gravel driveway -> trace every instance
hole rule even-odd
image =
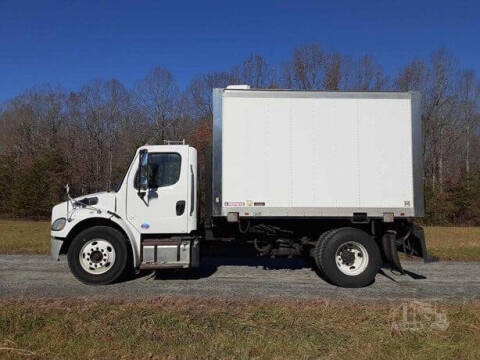
[[[54,262],[48,256],[28,255],[0,255],[0,297],[11,298],[61,297],[126,299],[147,298],[170,295],[177,296],[189,296],[212,297],[227,299],[263,299],[267,298],[286,299],[329,299],[350,300],[364,302],[374,300],[379,301],[420,299],[443,302],[460,302],[480,299],[480,263],[444,262],[426,264],[422,262],[404,261],[404,268],[409,271],[409,275],[396,275],[386,268],[377,276],[375,283],[368,287],[360,289],[343,289],[330,285],[320,278],[306,263],[299,259],[237,258],[226,257],[214,258],[209,257],[202,260],[202,267],[194,272],[188,271],[165,271],[139,274],[135,279],[107,286],[91,286],[83,285],[72,276],[64,259],[60,262]]]

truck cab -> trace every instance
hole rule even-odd
[[[197,150],[183,143],[177,144],[169,143],[165,145],[148,145],[138,149],[126,173],[122,183],[116,192],[104,192],[73,198],[55,206],[52,211],[51,251],[53,257],[57,259],[60,253],[67,253],[70,267],[75,276],[85,283],[110,283],[118,278],[129,264],[141,269],[178,268],[188,267],[198,262],[198,240],[195,234],[197,227]]]

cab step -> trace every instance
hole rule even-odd
[[[199,242],[198,238],[192,237],[171,237],[169,238],[152,238],[142,239],[140,249],[140,264],[139,268],[142,270],[146,270],[180,268],[198,267],[199,259]]]

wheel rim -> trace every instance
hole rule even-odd
[[[360,274],[366,269],[368,265],[369,259],[368,253],[365,247],[361,244],[355,241],[351,241],[343,244],[337,249],[335,257],[337,268],[343,273],[349,276],[355,276]]]
[[[85,243],[81,249],[79,255],[79,261],[81,266],[87,273],[97,275],[102,274],[112,268],[115,262],[116,254],[113,245],[108,241],[104,239],[93,239]]]

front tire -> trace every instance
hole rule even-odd
[[[127,265],[128,253],[127,245],[124,237],[122,233],[115,229],[107,226],[97,226],[81,231],[73,240],[68,252],[68,263],[71,271],[76,278],[85,284],[98,285],[110,284],[119,278],[124,272]]]
[[[322,273],[326,280],[338,286],[352,288],[363,287],[369,285],[373,282],[381,264],[381,257],[379,249],[372,237],[362,230],[354,228],[341,228],[329,233],[327,237],[317,244],[315,255],[316,261],[320,266]]]

